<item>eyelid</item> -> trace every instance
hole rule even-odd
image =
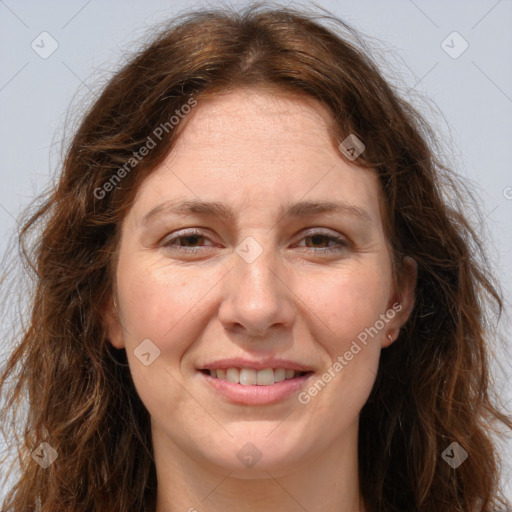
[[[191,250],[197,252],[194,248],[189,248],[178,246],[171,245],[170,241],[171,242],[184,238],[191,236],[200,236],[208,239],[206,231],[199,228],[184,228],[173,233],[163,238],[160,244],[164,247],[175,247],[179,250]]]
[[[300,235],[302,237],[314,235],[322,235],[329,236],[335,238],[345,239],[345,237],[341,234],[328,228],[323,228],[317,227],[315,228],[309,228],[304,231],[301,232]]]
[[[314,252],[324,253],[333,252],[339,252],[346,249],[347,247],[351,245],[350,241],[343,235],[339,233],[334,231],[328,230],[328,228],[310,228],[305,231],[301,232],[299,242],[307,237],[318,235],[324,236],[330,240],[328,241],[334,241],[338,242],[338,246],[329,248],[317,248],[319,249],[309,248]]]
[[[300,233],[300,241],[309,236],[313,236],[317,235],[324,236],[330,240],[338,242],[338,246],[329,248],[308,248],[315,252],[323,253],[334,252],[338,252],[346,248],[350,243],[348,239],[344,236],[327,228],[310,228]],[[170,236],[165,237],[161,243],[162,246],[168,248],[173,248],[177,250],[192,253],[198,253],[201,249],[201,247],[185,247],[177,245],[172,245],[171,242],[190,236],[201,236],[211,241],[207,236],[207,231],[200,228],[185,228],[174,233]]]

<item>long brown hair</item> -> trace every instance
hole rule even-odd
[[[48,189],[23,220],[18,237],[25,268],[35,282],[27,321],[2,374],[0,388],[6,394],[1,418],[6,426],[8,416],[21,473],[3,505],[4,512],[51,511],[141,511],[154,509],[156,485],[148,416],[132,382],[124,350],[115,350],[107,339],[103,315],[111,301],[120,224],[131,205],[140,184],[171,150],[186,120],[175,131],[168,122],[187,103],[239,87],[261,86],[319,100],[332,113],[332,142],[337,144],[353,133],[367,146],[356,163],[377,172],[385,195],[390,240],[399,280],[402,257],[409,254],[419,265],[415,308],[396,342],[382,352],[377,381],[360,417],[359,469],[363,496],[369,511],[468,512],[500,506],[498,451],[489,431],[497,421],[512,429],[512,421],[498,409],[491,386],[487,327],[502,310],[501,297],[485,259],[481,241],[462,210],[473,198],[437,156],[435,135],[419,114],[386,82],[355,31],[333,15],[256,5],[239,12],[223,9],[189,13],[174,20],[113,77],[83,119],[65,155],[59,181]],[[441,457],[444,450],[456,441],[468,453],[468,459],[455,470]],[[45,441],[58,453],[58,459],[45,470],[30,456]],[[126,165],[150,138],[157,143],[145,157]],[[153,130],[166,125],[157,140]]]

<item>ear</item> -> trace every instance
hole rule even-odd
[[[120,349],[125,348],[124,339],[122,332],[122,328],[120,320],[119,309],[118,302],[113,294],[112,299],[109,299],[104,310],[103,321],[107,331],[107,337],[110,342],[115,348]]]
[[[388,310],[390,313],[394,310],[395,314],[386,326],[386,330],[382,345],[383,348],[392,344],[398,337],[401,327],[406,323],[412,312],[415,301],[415,294],[417,279],[417,262],[409,256],[405,256],[403,260],[397,287],[388,304]],[[389,333],[391,339],[387,338]]]

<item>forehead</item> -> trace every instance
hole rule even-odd
[[[231,137],[233,142],[255,138],[264,141],[271,139],[275,147],[276,141],[270,137],[278,131],[282,141],[293,141],[300,137],[305,143],[307,138],[315,141],[318,145],[318,138],[328,138],[328,126],[331,121],[330,114],[322,104],[312,98],[303,97],[279,92],[272,92],[261,89],[242,89],[200,100],[200,104],[193,113],[185,131],[187,143],[199,144],[206,139],[210,141]]]
[[[376,221],[379,217],[379,185],[375,173],[357,167],[343,160],[332,140],[329,128],[332,121],[328,110],[316,100],[283,94],[257,90],[239,90],[202,100],[186,118],[184,128],[173,149],[166,159],[143,183],[138,195],[137,209],[142,210],[169,199],[199,199],[229,203],[234,209],[246,207],[266,208],[272,206],[279,208],[282,204],[303,199],[322,200],[350,199],[359,206],[372,210]]]

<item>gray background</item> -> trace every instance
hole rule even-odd
[[[512,128],[512,0],[452,1],[400,0],[376,1],[323,1],[318,2],[369,36],[386,75],[397,82],[401,90],[431,121],[447,147],[450,160],[457,171],[479,187],[485,221],[478,229],[490,231],[488,249],[505,293],[509,312],[500,323],[501,330],[510,341],[510,300],[512,296],[512,183],[511,160]],[[70,135],[72,126],[64,126],[68,111],[79,113],[130,51],[136,48],[151,26],[190,6],[215,6],[218,2],[155,1],[108,1],[104,0],[32,1],[0,0],[0,139],[2,143],[0,178],[0,257],[5,251],[9,237],[13,235],[18,214],[47,184],[59,165],[61,140]],[[457,58],[451,58],[441,44],[455,30],[470,46]],[[45,60],[30,47],[33,40],[43,52],[40,33],[47,31],[58,43],[58,49]],[[511,370],[507,365],[508,376],[496,373],[501,394],[509,410],[512,403]],[[502,450],[507,464],[506,480],[511,480],[512,438]],[[452,35],[445,44],[454,47],[445,49],[457,54],[463,47],[463,41]],[[0,362],[4,361],[7,346],[2,338]],[[497,356],[502,363],[509,362],[503,350]],[[45,38],[44,49],[50,49],[50,40]],[[507,493],[512,499],[512,487],[509,483]],[[247,2],[231,2],[239,6]]]

